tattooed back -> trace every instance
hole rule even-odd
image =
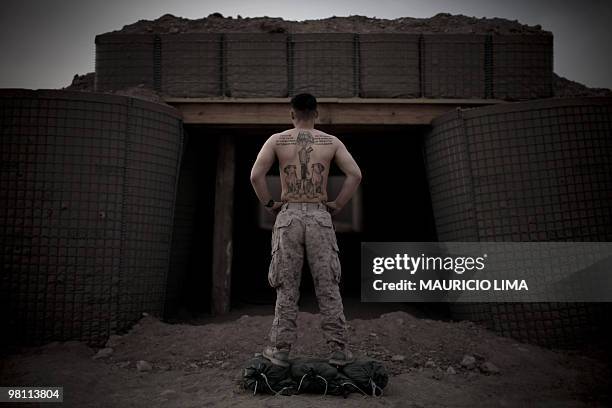
[[[327,182],[331,160],[333,159],[338,145],[336,137],[315,129],[291,129],[275,135],[274,146],[275,153],[279,161],[280,176],[282,189],[281,200],[292,202],[314,202],[327,201]]]

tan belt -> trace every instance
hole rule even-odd
[[[282,210],[287,208],[292,209],[300,209],[304,211],[318,209],[327,210],[327,206],[325,204],[318,202],[285,202],[281,207]]]

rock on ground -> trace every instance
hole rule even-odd
[[[109,347],[107,347],[99,350],[92,358],[95,359],[105,358],[110,356],[113,352],[113,348]]]
[[[476,360],[474,356],[469,355],[465,355],[462,359],[460,365],[461,363],[461,366],[467,369],[473,369],[476,365]]]

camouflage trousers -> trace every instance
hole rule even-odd
[[[331,351],[344,349],[346,345],[347,330],[342,301],[338,286],[341,276],[341,269],[338,254],[338,247],[331,217],[324,204],[318,203],[285,203],[277,215],[272,235],[272,256],[268,276],[269,283],[277,292],[275,315],[270,332],[270,340],[277,349],[289,351],[297,336],[297,326],[296,322],[298,311],[299,290],[303,261],[306,256],[312,276],[320,312],[322,316],[321,328]]]

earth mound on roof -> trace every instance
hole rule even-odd
[[[548,31],[542,30],[540,25],[531,26],[507,19],[499,18],[471,17],[459,14],[440,13],[428,18],[401,17],[394,19],[375,18],[358,15],[352,15],[345,17],[332,16],[328,18],[298,21],[286,20],[276,17],[243,17],[239,15],[235,18],[231,16],[225,17],[219,13],[213,13],[208,16],[200,19],[189,19],[166,14],[155,20],[141,20],[113,32],[122,34],[171,33],[240,32],[267,33],[323,33],[340,32],[373,33],[398,32],[407,33],[427,33],[506,34],[536,34],[553,35]]]
[[[605,88],[592,88],[575,81],[570,80],[566,78],[553,73],[553,91],[555,97],[570,97],[593,96],[603,96],[608,97],[612,96],[612,90]]]
[[[111,91],[105,91],[102,93],[107,93],[132,97],[148,101],[162,104],[166,104],[161,93],[150,88],[143,84],[139,84],[139,85]],[[63,90],[89,92],[95,92],[95,72],[91,72],[81,75],[75,73],[71,84],[62,88]]]

